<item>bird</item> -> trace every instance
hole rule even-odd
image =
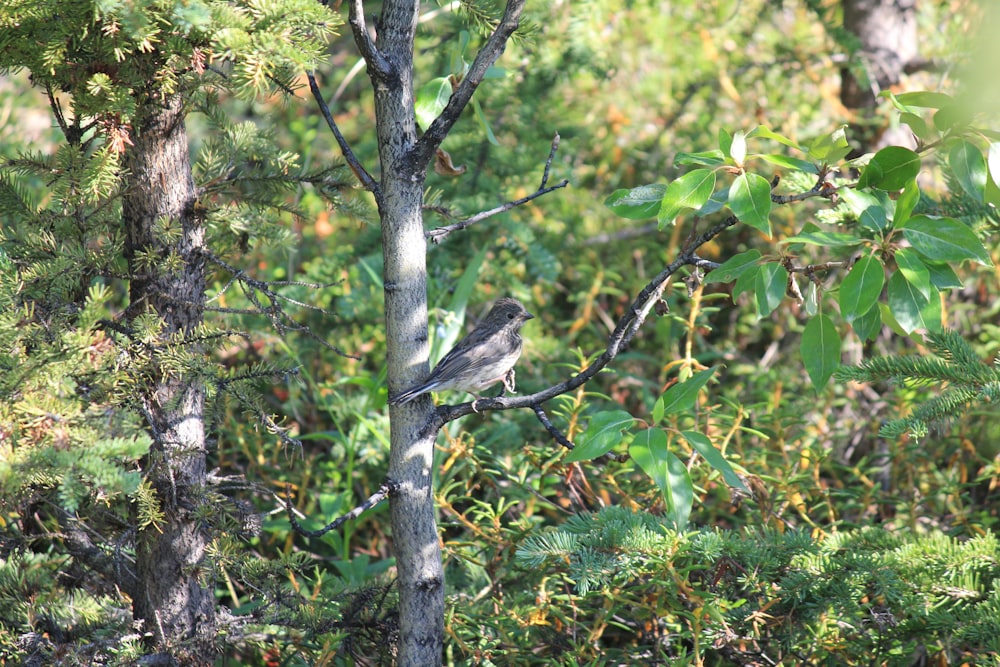
[[[477,327],[454,346],[439,362],[425,381],[390,398],[390,405],[406,404],[421,395],[432,391],[459,390],[472,394],[479,401],[479,392],[501,381],[507,390],[514,391],[514,366],[521,354],[522,348],[521,327],[529,320],[534,318],[516,298],[504,297],[497,300],[485,318]]]

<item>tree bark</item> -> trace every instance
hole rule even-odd
[[[425,377],[428,371],[428,327],[426,289],[426,243],[423,232],[422,207],[426,164],[421,165],[412,158],[417,136],[413,102],[413,39],[418,15],[419,1],[385,2],[375,46],[388,64],[391,74],[383,81],[373,72],[381,176],[379,206],[385,267],[385,306],[389,389],[393,394]],[[428,396],[409,404],[391,408],[391,447],[388,476],[396,486],[390,498],[390,512],[400,598],[400,642],[397,660],[400,667],[423,667],[441,664],[444,629],[444,581],[433,494],[433,453],[435,434],[420,436],[421,427],[429,420],[433,407]]]
[[[202,568],[208,535],[192,513],[201,500],[206,480],[206,442],[203,415],[205,395],[201,379],[163,372],[154,353],[149,388],[139,397],[155,443],[143,463],[145,479],[153,487],[165,519],[140,529],[136,538],[137,589],[133,601],[133,614],[152,638],[151,647],[155,652],[168,653],[181,665],[210,665],[214,659],[215,610],[213,590],[203,578]],[[126,231],[126,252],[130,276],[130,303],[127,314],[130,323],[143,314],[156,314],[163,322],[163,336],[189,334],[202,323],[205,282],[204,229],[194,207],[196,193],[190,165],[182,96],[174,95],[165,100],[143,100],[144,112],[135,124],[133,142],[125,157],[127,190],[123,203],[123,221]],[[180,257],[181,270],[170,271],[165,260],[171,255]],[[175,233],[163,235],[163,224],[168,224]]]
[[[841,100],[846,107],[854,109],[873,110],[876,106],[878,93],[900,83],[907,63],[916,60],[919,54],[916,25],[916,0],[843,0],[844,28],[858,38],[861,46],[853,56],[860,59],[867,76],[863,79],[856,77],[849,67],[841,70]],[[889,145],[913,145],[912,137],[907,129],[888,130],[878,127],[878,131],[865,138],[865,150],[874,150]]]

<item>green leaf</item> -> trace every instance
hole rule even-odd
[[[950,265],[942,263],[932,263],[926,263],[929,273],[931,284],[939,290],[956,289],[963,287],[963,283]]]
[[[883,190],[899,190],[916,177],[920,170],[921,164],[920,156],[912,150],[898,146],[889,146],[878,151],[872,158],[864,169],[858,183],[858,188],[877,188]]]
[[[994,142],[988,147],[987,156],[988,170],[992,181],[995,186],[1000,187],[1000,142]]]
[[[828,316],[820,314],[809,321],[803,332],[800,345],[800,352],[805,367],[814,387],[818,391],[824,387],[835,369],[840,365],[841,353],[841,339],[834,323]]]
[[[637,434],[629,448],[629,455],[654,482],[660,490],[666,504],[666,516],[676,530],[682,530],[687,526],[694,500],[694,489],[686,466],[669,450],[666,434],[658,429],[648,429]]]
[[[937,332],[941,330],[941,305],[937,290],[932,289],[930,298],[926,297],[903,277],[902,272],[895,272],[890,279],[888,287],[888,305],[894,318],[907,335],[918,329],[922,329],[932,332]]]
[[[626,439],[622,434],[636,420],[628,412],[621,410],[611,410],[597,413],[590,421],[585,431],[576,438],[575,446],[563,460],[567,463],[593,459],[606,453]]]
[[[604,204],[620,217],[638,220],[656,217],[660,209],[662,199],[667,189],[667,185],[657,184],[649,184],[630,189],[620,189],[615,191],[605,200]]]
[[[899,228],[907,222],[912,214],[913,210],[920,199],[920,189],[915,178],[905,186],[896,201],[895,210],[893,216],[893,226]]]
[[[690,172],[673,181],[667,187],[661,203],[661,207],[658,216],[658,225],[661,230],[669,224],[673,224],[678,214],[685,208],[698,210],[708,201],[714,191],[716,176],[714,171],[707,169],[698,169]]]
[[[495,146],[500,146],[487,120],[479,102],[476,98],[472,98],[472,103],[475,115],[480,124],[489,143]]]
[[[850,247],[864,244],[865,240],[851,234],[822,231],[806,232],[781,240],[780,243],[803,243],[828,247]]]
[[[776,154],[761,154],[756,156],[771,163],[785,168],[812,174],[818,174],[818,167],[813,163],[802,159]]]
[[[719,150],[709,150],[711,151],[695,152],[691,153],[687,152],[678,153],[675,157],[674,162],[675,166],[683,166],[696,165],[713,167],[725,164],[725,154]]]
[[[931,108],[935,109],[950,105],[954,99],[949,95],[937,92],[919,91],[899,94],[894,97],[901,103],[908,106],[924,108]]]
[[[930,298],[932,288],[929,271],[926,264],[921,260],[917,252],[911,248],[900,248],[894,255],[899,271],[903,274],[904,278],[926,298]]]
[[[448,306],[450,316],[441,320],[435,330],[438,334],[433,340],[430,358],[436,364],[445,353],[452,348],[464,332],[466,307],[469,299],[478,280],[480,270],[489,251],[488,246],[484,246],[467,264],[456,285]]]
[[[769,218],[772,205],[771,196],[771,187],[767,180],[756,174],[749,174],[743,173],[737,176],[729,191],[728,205],[735,215],[743,222],[759,230],[770,237],[771,233]]]
[[[930,137],[931,131],[924,119],[914,113],[904,112],[900,116],[900,122],[908,125],[915,136],[924,141]]]
[[[981,152],[976,146],[967,141],[961,141],[952,148],[948,156],[948,161],[962,189],[975,201],[983,202],[987,176],[987,170],[986,161]]]
[[[770,139],[789,147],[797,150],[804,151],[798,144],[787,137],[773,131],[765,126],[759,126],[748,134],[748,137],[753,137],[758,136],[766,139]]]
[[[697,211],[696,215],[704,217],[722,210],[726,205],[728,201],[728,187],[713,193],[708,202]]]
[[[760,264],[743,273],[738,277],[733,285],[733,292],[732,296],[734,303],[743,293],[751,293],[756,289],[757,279],[761,269]]]
[[[753,249],[733,256],[711,271],[706,275],[703,281],[704,284],[723,283],[728,283],[738,278],[746,272],[757,267],[762,254],[757,250]]]
[[[840,191],[841,199],[855,217],[858,218],[870,207],[880,206],[881,202],[874,195],[869,192],[865,192],[850,188],[845,188]]]
[[[415,113],[417,122],[421,129],[425,131],[444,109],[452,93],[451,83],[449,77],[439,77],[429,81],[418,90],[414,104]]]
[[[718,137],[718,145],[722,154],[727,155],[731,155],[733,139],[733,136],[726,130],[720,127],[717,133]]]
[[[815,282],[810,280],[807,285],[805,294],[804,295],[804,310],[807,316],[812,317],[816,315],[819,311],[818,294],[818,288]]]
[[[788,279],[788,271],[778,263],[771,262],[762,265],[757,273],[754,286],[755,300],[759,318],[765,317],[775,310],[780,304],[786,292]]]
[[[961,130],[966,128],[970,123],[972,119],[972,112],[968,105],[959,103],[942,107],[933,114],[932,120],[935,128],[942,132],[953,130]]]
[[[917,251],[929,260],[943,262],[958,262],[970,259],[991,267],[992,262],[987,251],[973,231],[966,224],[951,218],[920,215],[910,219],[903,228],[904,236]]]
[[[749,492],[749,490],[720,451],[713,445],[709,437],[700,432],[694,431],[682,431],[681,434],[694,449],[708,462],[710,466],[722,474],[723,478],[728,486]]]
[[[856,334],[862,341],[869,340],[874,340],[881,329],[882,321],[880,308],[871,308],[868,312],[856,318],[851,324],[852,328]]]
[[[877,232],[883,231],[888,225],[887,215],[885,209],[881,206],[872,206],[864,210],[858,219],[859,224],[864,228]]]
[[[846,125],[842,125],[831,133],[818,137],[811,142],[807,151],[808,156],[815,161],[830,164],[836,163],[845,157],[851,150],[846,137]]]
[[[842,316],[849,322],[867,313],[877,302],[884,284],[884,270],[882,264],[872,256],[867,256],[860,259],[852,268],[841,284],[839,299]]]
[[[714,367],[695,373],[689,378],[672,386],[666,390],[662,396],[664,415],[672,415],[690,411],[694,406],[699,392],[714,374],[718,367]]]

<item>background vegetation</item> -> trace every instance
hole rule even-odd
[[[851,381],[845,374],[816,390],[798,352],[806,314],[790,299],[760,319],[748,294],[733,301],[731,285],[677,282],[612,371],[549,405],[551,418],[574,441],[599,412],[619,409],[651,424],[656,400],[684,372],[720,366],[692,414],[666,418],[665,429],[705,431],[741,475],[751,494],[739,493],[682,438],[673,442],[696,491],[688,528],[671,529],[660,489],[631,461],[571,462],[529,411],[491,412],[450,423],[438,438],[436,487],[447,576],[446,662],[453,665],[779,664],[996,664],[1000,651],[999,441],[995,385],[921,435],[880,435],[880,428],[941,392],[940,382]],[[517,296],[533,312],[517,377],[521,393],[564,380],[603,348],[615,323],[638,292],[676,253],[691,227],[620,218],[603,203],[616,190],[672,181],[686,171],[676,154],[716,149],[720,135],[765,125],[802,144],[847,122],[851,140],[862,126],[896,123],[887,101],[873,120],[840,105],[838,59],[851,51],[831,2],[615,2],[529,3],[529,25],[476,98],[482,116],[470,111],[443,146],[462,173],[430,174],[427,227],[438,226],[535,191],[554,135],[561,136],[551,174],[571,186],[456,234],[430,249],[429,291],[435,340],[458,331],[499,295]],[[263,281],[285,281],[280,294],[305,305],[293,314],[315,337],[240,312],[256,306],[220,272],[208,292],[219,295],[213,326],[248,332],[212,352],[236,383],[218,404],[211,466],[240,511],[211,548],[216,597],[252,628],[225,650],[219,665],[388,664],[394,639],[391,541],[384,504],[318,539],[293,532],[280,500],[288,487],[305,528],[318,528],[372,494],[384,480],[388,446],[379,218],[364,195],[340,189],[313,183],[286,192],[287,213],[270,215],[282,225],[235,235],[226,261]],[[89,588],[58,544],[68,538],[34,517],[41,499],[23,486],[59,487],[62,502],[101,503],[100,493],[140,493],[133,481],[88,478],[85,464],[74,482],[17,478],[9,422],[0,424],[0,652],[7,664],[128,660],[121,599]],[[961,266],[962,288],[945,292],[941,318],[969,347],[960,360],[990,363],[1000,350],[997,218],[928,160],[921,175],[922,210],[958,216],[979,234],[994,263]],[[305,171],[340,166],[342,157],[299,79],[296,97],[223,97],[224,118],[195,114],[190,121],[197,174],[212,174],[211,148],[244,121],[266,130],[267,151],[294,153]],[[920,3],[921,55],[943,65],[905,80],[902,90],[964,91],[986,56],[972,48],[985,8],[961,1]],[[329,61],[316,72],[341,128],[365,164],[375,164],[371,97],[349,32],[331,40]],[[12,161],[26,150],[49,154],[58,143],[44,97],[21,72],[0,79],[0,155]],[[481,39],[475,13],[431,5],[418,35],[418,83],[455,73]],[[846,365],[881,355],[955,358],[954,350],[887,327],[863,341],[838,320]],[[747,250],[776,253],[773,242],[743,224],[702,249],[706,259],[720,261]],[[835,220],[831,201],[817,199],[772,215],[776,237],[797,234],[806,218]],[[86,372],[90,359],[83,351],[49,362],[38,391]],[[97,285],[95,301],[113,312],[126,302],[123,284]],[[58,438],[59,426],[42,411],[19,437]],[[19,184],[37,204],[55,196],[38,177]],[[140,440],[113,452],[126,464],[142,454]],[[7,314],[0,335],[14,340],[19,320]],[[51,405],[48,414],[83,413],[86,405]]]

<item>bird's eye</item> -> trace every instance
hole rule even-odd
[[[515,314],[513,313],[508,313],[507,317],[509,318],[507,319],[513,319],[515,318]]]

